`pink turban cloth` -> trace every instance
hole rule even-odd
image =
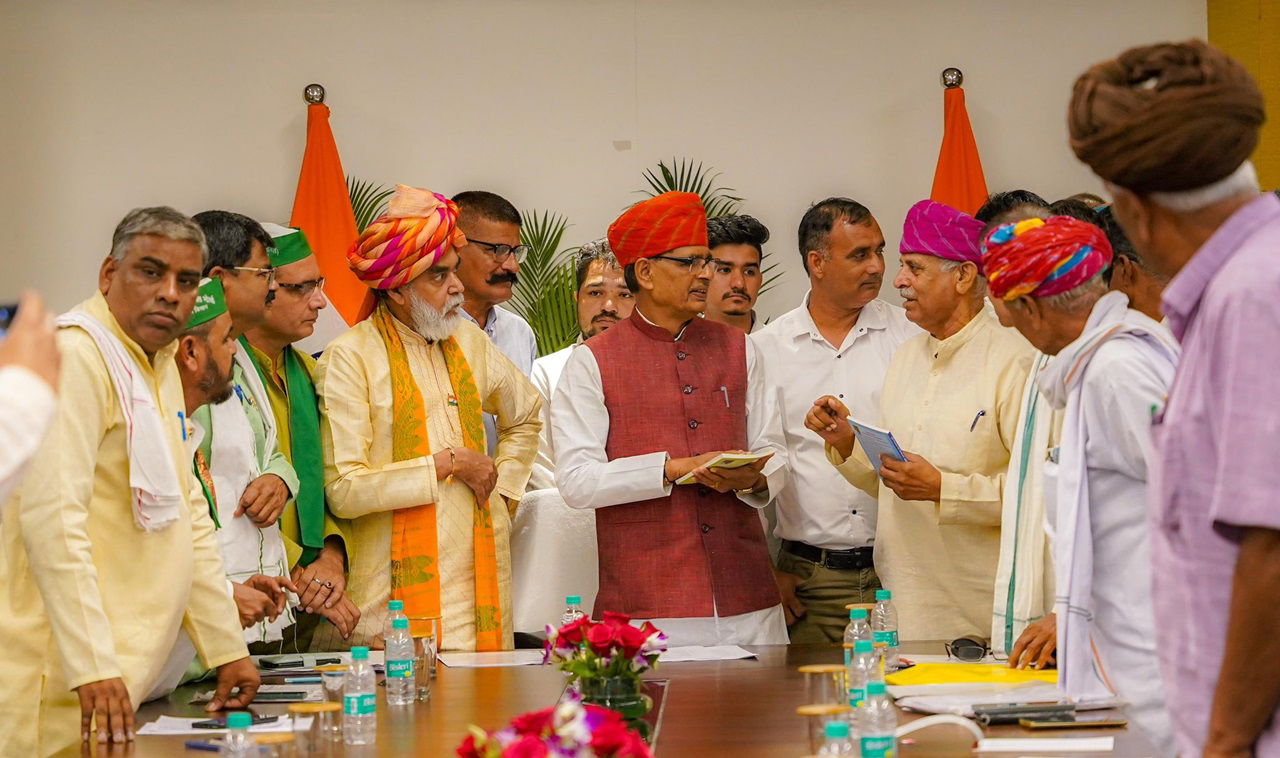
[[[438,193],[398,184],[388,206],[388,211],[370,224],[347,252],[349,265],[358,278],[373,289],[387,290],[401,287],[417,277],[449,251],[467,244],[466,238],[457,226],[458,208],[451,200]]]
[[[984,224],[971,216],[948,206],[931,200],[921,200],[912,206],[906,216],[900,247],[900,253],[927,254],[954,261],[968,261],[981,265],[980,237]]]

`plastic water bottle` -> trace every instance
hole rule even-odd
[[[575,595],[571,595],[566,597],[565,601],[567,606],[560,619],[560,626],[562,627],[586,615],[581,608],[582,601],[581,596]]]
[[[374,744],[376,731],[376,680],[374,671],[368,660],[369,648],[357,645],[350,650],[352,661],[345,678],[343,712],[343,735],[345,744],[350,745]]]
[[[862,758],[893,758],[896,752],[896,741],[897,715],[887,694],[885,682],[869,682],[867,686],[867,695],[862,708],[858,710],[861,736],[860,747]]]
[[[876,646],[880,648],[883,658],[886,672],[895,670],[899,667],[898,652],[899,643],[898,636],[898,621],[896,610],[891,601],[891,591],[882,589],[876,591],[876,605],[872,614],[871,625]]]
[[[385,636],[385,651],[386,697],[389,705],[410,705],[416,702],[415,649],[414,641],[410,633],[408,618],[393,619],[391,633]]]
[[[228,714],[227,721],[228,730],[219,749],[219,756],[226,758],[256,758],[258,754],[257,742],[248,730],[252,723],[252,716],[249,712],[239,711]]]
[[[818,750],[818,755],[853,756],[857,755],[855,744],[851,741],[848,722],[840,720],[834,720],[826,723],[824,727],[825,740],[823,746]]]
[[[391,635],[393,628],[393,624],[396,619],[407,619],[404,609],[404,603],[400,600],[390,600],[388,603],[388,615],[384,627],[384,640]]]
[[[884,682],[880,664],[880,655],[875,649],[871,640],[858,640],[854,645],[851,663],[847,670],[847,681],[849,705],[855,708],[859,707],[864,703],[866,686],[871,682]]]
[[[857,608],[849,611],[850,620],[844,631],[843,642],[845,653],[845,664],[846,670],[850,668],[854,644],[859,640],[873,640],[873,635],[867,619],[868,615],[866,609]]]

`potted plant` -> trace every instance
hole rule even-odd
[[[456,754],[462,758],[541,758],[545,756],[573,756],[577,758],[652,758],[652,752],[639,733],[631,730],[617,712],[598,706],[584,703],[576,693],[569,692],[556,706],[516,717],[506,728],[490,733],[472,725],[469,735],[457,749]]]
[[[548,626],[545,647],[544,664],[554,663],[567,673],[571,684],[576,684],[585,701],[614,710],[644,732],[639,722],[652,706],[652,700],[641,692],[641,674],[655,667],[659,657],[667,648],[667,636],[647,621],[640,628],[631,625],[629,616],[606,611],[603,621],[594,622],[588,617],[582,616],[558,629]]]

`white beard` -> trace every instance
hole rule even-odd
[[[462,317],[459,311],[464,298],[460,294],[448,299],[442,312],[438,310],[412,292],[407,294],[412,329],[428,341],[442,341],[449,338],[459,327]]]

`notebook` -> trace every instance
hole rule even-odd
[[[706,464],[706,468],[735,469],[753,463],[772,454],[771,452],[759,453],[726,453],[720,454]],[[691,472],[676,480],[675,484],[679,485],[694,484],[695,480]]]
[[[879,476],[881,472],[881,454],[886,455],[903,462],[907,460],[891,432],[850,418],[848,420],[859,443]]]

